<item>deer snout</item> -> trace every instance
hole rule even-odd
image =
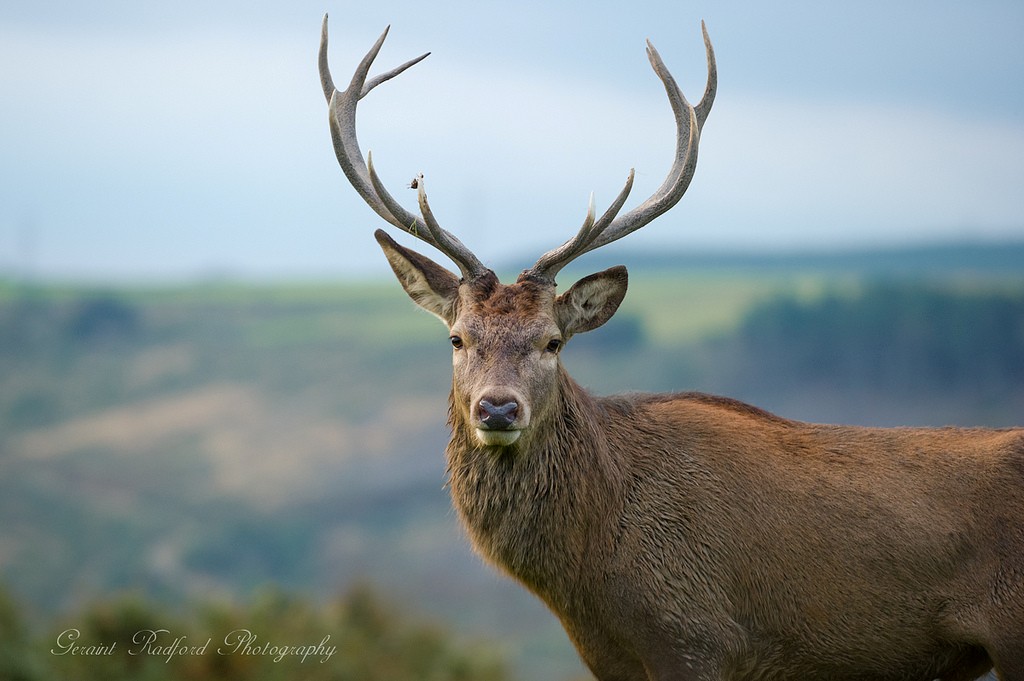
[[[486,399],[481,399],[478,405],[478,417],[481,424],[488,429],[495,430],[507,430],[511,428],[518,415],[519,405],[516,401],[512,400],[496,405]]]
[[[528,405],[515,392],[503,391],[486,391],[475,401],[473,409],[473,418],[477,439],[486,446],[509,446],[517,440],[530,421],[530,411]]]

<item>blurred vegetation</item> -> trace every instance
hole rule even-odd
[[[493,648],[456,640],[446,628],[401,617],[366,586],[356,586],[342,598],[324,608],[277,591],[266,591],[244,607],[210,602],[194,604],[185,613],[134,595],[93,603],[42,627],[45,633],[33,633],[16,604],[5,591],[0,590],[0,681],[243,681],[248,680],[273,681],[505,681],[511,678],[504,662]]]
[[[259,622],[274,602],[310,614],[299,633],[341,626],[340,605],[272,597],[235,609],[208,603],[212,593],[241,598],[268,583],[308,598],[369,579],[407,612],[428,612],[451,625],[457,639],[468,634],[501,641],[510,669],[520,678],[568,678],[582,669],[560,626],[531,595],[482,566],[471,553],[444,490],[445,398],[450,384],[450,345],[437,320],[417,310],[392,280],[371,284],[244,285],[213,283],[169,288],[0,285],[0,578],[23,605],[0,598],[0,678],[92,678],[55,667],[61,661],[10,652],[36,649],[56,633],[48,628],[85,625],[108,611],[115,620],[137,611],[168,629],[182,628],[192,640],[220,629],[220,621]],[[849,269],[695,269],[684,273],[633,268],[629,295],[608,326],[573,339],[562,356],[575,379],[600,394],[619,390],[702,390],[737,397],[792,418],[868,425],[1020,425],[1024,413],[1024,259],[1010,259],[995,271],[925,271],[918,260],[914,277],[870,276]],[[149,598],[105,603],[126,588]],[[185,612],[167,604],[205,603]],[[385,619],[406,622],[377,603]],[[104,678],[118,678],[123,668],[104,669]],[[74,613],[51,627],[55,613]],[[251,678],[272,678],[275,666]],[[282,627],[299,616],[279,616]]]
[[[728,352],[749,360],[739,365],[745,380],[769,382],[776,385],[831,384],[835,390],[886,390],[914,396],[936,391],[956,391],[966,400],[980,395],[998,399],[1020,391],[1024,385],[1024,291],[954,289],[944,286],[887,282],[871,284],[853,294],[832,294],[810,301],[784,297],[759,305],[745,318]]]

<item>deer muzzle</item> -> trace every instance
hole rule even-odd
[[[496,398],[492,396],[483,398],[478,401],[475,408],[476,434],[479,440],[487,446],[508,446],[517,440],[525,423],[525,411],[516,399],[509,397]]]

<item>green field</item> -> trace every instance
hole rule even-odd
[[[583,673],[560,627],[531,596],[484,566],[470,553],[443,489],[450,351],[445,330],[433,317],[416,309],[394,281],[366,283],[241,284],[213,283],[171,287],[93,287],[8,284],[0,287],[0,563],[2,581],[36,623],[128,589],[164,602],[251,598],[269,584],[317,603],[329,603],[357,583],[370,582],[412,616],[446,621],[458,640],[494,640],[521,678],[569,678]],[[619,314],[604,328],[572,340],[563,356],[573,375],[596,391],[700,389],[745,398],[793,417],[860,422],[1020,424],[1024,413],[1024,347],[1024,273],[1006,270],[894,278],[824,267],[782,268],[705,268],[683,272],[638,268]],[[943,358],[934,377],[916,368],[908,381],[906,363],[933,356]],[[905,334],[900,320],[912,320],[923,333]]]

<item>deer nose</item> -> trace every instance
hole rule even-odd
[[[514,422],[518,414],[519,404],[515,401],[509,401],[499,405],[495,405],[483,398],[479,403],[478,416],[482,425],[488,429],[497,430],[506,430],[510,428]]]

